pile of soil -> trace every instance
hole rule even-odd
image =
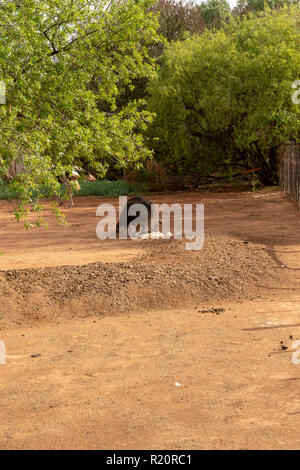
[[[0,300],[2,307],[0,311],[0,322],[9,320],[16,323],[34,319],[82,316],[134,311],[152,308],[169,308],[196,305],[200,301],[236,300],[251,299],[257,296],[261,285],[266,285],[270,279],[273,285],[281,270],[275,269],[276,263],[263,246],[248,243],[224,234],[207,234],[203,249],[199,251],[185,251],[185,241],[169,240],[142,241],[145,245],[145,255],[136,261],[117,263],[94,263],[81,266],[69,266],[0,271]]]

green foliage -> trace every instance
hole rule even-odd
[[[80,185],[81,189],[74,194],[80,196],[86,196],[93,195],[103,197],[117,197],[121,195],[130,195],[139,194],[145,191],[146,188],[140,184],[132,185],[127,182],[122,180],[112,181],[103,179],[105,180],[96,180],[95,182],[91,182],[84,180],[80,180]],[[0,186],[0,199],[9,200],[21,198],[15,184],[4,184]],[[45,185],[41,185],[38,189],[38,193],[40,197],[47,198],[51,197],[51,188]],[[67,195],[65,185],[61,185],[58,194],[62,199]],[[38,205],[33,205],[32,208],[36,212],[42,208]],[[62,216],[61,212],[56,215]]]
[[[13,185],[5,184],[1,184],[0,187],[0,199],[3,200],[7,200],[18,199],[19,197],[19,193]]]
[[[94,182],[84,181],[80,181],[81,190],[76,194],[80,196],[84,196],[93,195],[103,197],[118,197],[122,195],[135,195],[145,191],[146,188],[142,185],[132,185],[125,181],[121,180],[112,181],[103,179],[105,180],[98,180]]]
[[[33,204],[42,194],[40,189],[47,186],[50,196],[58,194],[61,188],[56,178],[71,170],[74,164],[87,167],[102,178],[110,166],[121,168],[138,166],[152,154],[144,145],[143,134],[152,117],[145,107],[145,102],[138,99],[119,104],[118,97],[138,79],[153,77],[155,70],[154,61],[149,57],[148,45],[155,43],[157,24],[155,17],[148,11],[151,4],[150,0],[113,0],[109,2],[105,0],[51,0],[10,0],[0,4],[0,80],[6,81],[6,105],[0,105],[0,177],[7,177],[10,162],[16,161],[25,165],[27,171],[18,176],[15,191],[24,204]]]
[[[169,42],[183,39],[188,33],[193,34],[195,33],[200,34],[205,30],[205,24],[201,7],[193,2],[181,0],[156,0],[151,10],[158,15],[159,23],[159,33]]]
[[[214,32],[207,31],[204,35],[170,45],[165,54],[159,75],[150,85],[151,98],[149,108],[158,115],[151,128],[150,137],[158,159],[162,160],[179,172],[197,171],[204,176],[222,164],[238,164],[246,168],[261,168],[259,174],[262,182],[271,183],[276,180],[277,174],[276,160],[278,147],[284,142],[299,137],[299,107],[291,102],[292,84],[299,77],[300,63],[300,41],[297,23],[299,19],[299,9],[293,8],[276,11],[269,11],[260,17],[233,19],[221,30]]]
[[[238,13],[242,13],[251,11],[255,12],[259,12],[264,10],[267,8],[273,9],[277,9],[282,7],[285,5],[296,5],[299,3],[298,0],[238,0],[237,6],[236,9]]]
[[[224,21],[226,21],[231,15],[231,11],[229,3],[225,0],[207,0],[206,2],[202,2],[200,6],[202,13],[204,19],[207,27],[212,28],[220,27]]]

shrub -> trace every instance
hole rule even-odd
[[[151,95],[149,107],[157,116],[151,127],[150,136],[157,160],[164,162],[171,168],[175,166],[177,173],[197,172],[204,176],[227,165],[240,165],[243,169],[260,168],[259,175],[260,181],[265,184],[273,184],[277,178],[277,152],[282,142],[298,139],[300,123],[299,108],[292,101],[292,83],[299,78],[300,60],[299,9],[295,7],[265,12],[259,17],[233,19],[220,31],[211,31],[173,44],[166,50],[158,77],[151,82],[149,89]]]

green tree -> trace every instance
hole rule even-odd
[[[152,81],[150,88],[151,97],[149,109],[157,115],[151,129],[152,144],[156,152],[156,156],[178,172],[196,171],[203,176],[224,163],[241,165],[246,168],[261,168],[259,175],[262,182],[268,184],[277,180],[277,152],[282,143],[298,137],[300,124],[299,119],[299,107],[292,102],[292,83],[299,77],[300,61],[300,41],[297,23],[299,19],[299,11],[296,7],[277,11],[270,11],[262,17],[234,19],[223,29],[212,33],[208,31],[201,36],[171,45],[166,52],[158,77]]]
[[[24,203],[33,203],[39,198],[39,184],[48,184],[51,195],[58,192],[57,176],[62,175],[75,164],[88,166],[103,177],[109,165],[121,168],[138,165],[151,154],[145,146],[142,135],[151,116],[142,99],[119,104],[118,98],[126,88],[133,87],[134,79],[153,76],[155,69],[153,60],[149,57],[148,45],[156,41],[157,22],[154,15],[149,13],[151,0],[64,0],[21,0],[9,0],[0,4],[0,79],[5,81],[7,90],[6,105],[0,105],[0,177],[7,175],[8,167],[13,160],[23,161],[27,170],[19,178],[16,185]]]

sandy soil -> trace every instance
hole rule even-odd
[[[284,199],[278,190],[265,190],[254,193],[244,192],[155,194],[151,199],[158,202],[205,203],[206,242],[202,252],[192,254],[185,251],[181,242],[151,241],[98,241],[95,235],[97,198],[83,198],[76,201],[76,208],[67,212],[69,227],[59,227],[53,223],[48,231],[38,230],[28,233],[11,216],[11,205],[0,202],[0,237],[1,243],[0,270],[0,339],[7,343],[7,365],[0,365],[0,449],[80,449],[84,448],[123,449],[299,449],[297,429],[300,406],[299,392],[300,366],[291,362],[294,341],[300,339],[299,307],[300,303],[300,263],[299,214],[293,203]]]
[[[44,212],[45,219],[49,224],[49,228],[32,229],[26,232],[21,223],[17,225],[12,212],[12,204],[0,200],[0,270],[50,266],[71,265],[82,265],[88,263],[100,261],[104,262],[125,261],[136,258],[148,241],[138,241],[124,240],[120,241],[110,240],[100,241],[96,236],[96,227],[99,220],[96,216],[96,209],[100,203],[107,203],[114,204],[117,208],[117,200],[111,199],[102,199],[95,197],[75,198],[75,207],[71,209],[64,209],[69,226],[65,227],[57,225],[47,206]],[[260,191],[256,193],[248,192],[224,192],[220,193],[210,192],[181,192],[169,194],[155,194],[149,196],[154,203],[203,203],[205,207],[205,231],[230,234],[241,239],[266,244],[271,247],[275,245],[285,245],[287,235],[290,244],[298,243],[298,232],[299,226],[296,212],[292,210],[290,201],[283,200],[276,189]]]

